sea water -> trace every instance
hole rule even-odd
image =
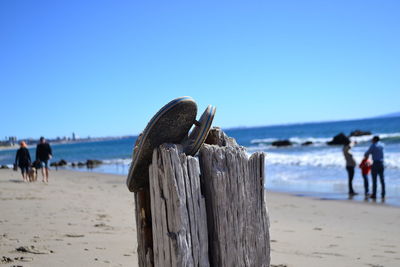
[[[265,187],[270,190],[288,192],[301,195],[309,195],[321,198],[337,198],[342,199],[347,197],[347,175],[341,146],[330,146],[325,143],[341,132],[348,135],[355,130],[371,131],[373,135],[379,135],[385,145],[385,177],[387,193],[386,203],[400,205],[400,117],[394,118],[382,118],[346,121],[310,123],[229,129],[223,129],[228,135],[235,138],[239,144],[246,147],[249,154],[258,151],[266,152],[266,168]],[[101,160],[105,163],[88,171],[90,171],[127,175],[133,147],[136,137],[131,137],[113,140],[66,144],[52,144],[54,157],[53,162],[63,159],[69,162],[83,162],[89,159],[96,159]],[[355,160],[359,163],[371,143],[372,136],[351,137],[356,144],[352,149]],[[361,194],[354,199],[362,200],[364,191],[360,168],[356,168],[354,183],[355,190]],[[0,150],[0,164],[12,164],[15,156],[15,150]],[[286,139],[291,141],[294,145],[287,147],[275,147],[271,145],[273,141]],[[66,167],[80,171],[87,171],[85,167],[78,168]],[[301,145],[307,141],[311,141],[312,145],[306,146]],[[35,148],[30,148],[31,156],[34,157]],[[378,181],[378,196],[380,191],[380,186]]]

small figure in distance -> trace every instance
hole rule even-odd
[[[346,168],[348,175],[348,182],[349,196],[353,196],[358,194],[354,191],[352,183],[353,181],[356,163],[353,156],[351,152],[351,149],[352,145],[349,139],[347,139],[343,147],[343,154],[345,158],[346,164]]]
[[[362,176],[364,181],[365,197],[367,199],[369,195],[369,189],[368,174],[370,173],[371,169],[371,161],[367,158],[369,157],[364,157],[362,161],[359,165],[359,168],[361,168]]]
[[[52,157],[52,150],[50,146],[46,141],[44,137],[40,137],[40,142],[37,146],[36,151],[36,160],[39,160],[41,165],[43,178],[42,182],[44,182],[48,183],[49,170],[48,167],[48,162]]]
[[[15,165],[19,166],[20,170],[21,168],[22,177],[24,182],[28,182],[28,176],[29,168],[31,164],[31,159],[29,151],[25,142],[23,141],[20,142],[20,147],[17,151],[15,161]]]
[[[377,183],[377,176],[379,175],[381,186],[381,196],[384,201],[385,197],[385,192],[384,169],[384,144],[380,142],[380,140],[379,136],[374,136],[371,141],[372,143],[367,151],[366,151],[364,157],[368,158],[370,154],[372,157],[372,161],[373,161],[371,170],[372,182],[372,194],[369,198],[376,199]]]

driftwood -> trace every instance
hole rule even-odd
[[[137,234],[138,252],[138,256],[139,266],[144,267],[149,267],[153,266],[153,247],[152,228],[152,224],[150,202],[150,192],[148,187],[142,190],[134,193],[135,195],[135,210],[136,226]]]
[[[264,153],[254,153],[249,159],[244,148],[235,145],[223,147],[205,144],[200,150],[200,163],[202,174],[202,182],[206,202],[209,239],[210,260],[211,266],[270,266],[270,245],[268,216],[264,200]]]
[[[165,144],[154,150],[152,164],[149,169],[150,183],[151,209],[153,220],[153,237],[155,241],[153,245],[155,266],[209,266],[206,216],[205,201],[201,194],[200,185],[200,171],[198,161],[196,158],[183,154],[180,147]]]
[[[235,140],[226,136],[219,128],[211,130],[206,142],[199,151],[199,158],[184,155],[180,145],[164,144],[153,151],[152,163],[149,168],[149,187],[135,194],[138,238],[138,249],[139,267],[155,266],[166,267],[195,266],[270,266],[270,249],[268,216],[264,200],[264,153],[255,153],[249,158],[244,148],[237,145]]]

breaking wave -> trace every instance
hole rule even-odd
[[[400,133],[384,133],[380,134],[369,135],[356,137],[350,137],[351,140],[358,143],[366,143],[371,141],[373,135],[379,135],[383,142],[396,143],[400,142]],[[326,146],[326,143],[332,140],[333,137],[293,137],[286,139],[293,143],[294,146],[299,146],[306,142],[312,142],[312,146]],[[271,146],[272,142],[285,139],[286,138],[265,138],[263,139],[254,139],[249,142],[253,144],[261,146]]]

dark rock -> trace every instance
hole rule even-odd
[[[72,168],[73,167],[76,167],[77,165],[77,163],[73,163],[75,162],[71,163]]]
[[[82,162],[78,162],[77,165],[79,167],[85,166],[86,164]]]
[[[311,141],[307,141],[303,143],[300,145],[305,146],[312,145],[314,143]]]
[[[360,136],[371,135],[373,134],[369,131],[355,130],[356,131],[352,131],[350,134],[350,136]]]
[[[279,147],[286,146],[291,146],[292,144],[293,143],[288,140],[280,140],[272,142],[272,144],[270,145]]]
[[[67,165],[67,161],[66,161],[62,159],[58,162],[58,166],[63,166]]]
[[[333,137],[334,138],[330,141],[326,143],[329,145],[341,145],[348,144],[350,142],[349,138],[345,135],[343,134],[345,133],[341,133]]]
[[[10,168],[6,165],[2,165],[1,164],[0,169],[8,169]]]
[[[55,167],[63,166],[67,165],[67,161],[66,161],[62,159],[58,162],[53,162],[49,165]]]
[[[103,164],[102,163],[102,161],[98,160],[90,160],[90,159],[86,161],[86,166],[89,168],[91,168],[97,165]]]

